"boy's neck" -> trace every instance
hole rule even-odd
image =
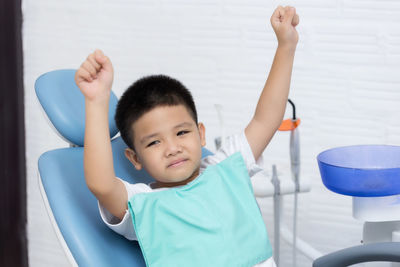
[[[157,181],[151,184],[151,187],[154,189],[168,187],[175,187],[185,185],[189,183],[199,176],[199,169],[197,169],[190,177],[182,181],[176,182],[167,183],[163,182]]]

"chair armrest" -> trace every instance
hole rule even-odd
[[[381,243],[374,243],[356,246],[337,251],[326,255],[319,258],[314,261],[312,267],[325,267],[348,266],[358,263],[378,261],[400,262],[400,242],[383,242]]]

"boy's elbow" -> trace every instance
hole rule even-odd
[[[86,180],[86,183],[89,190],[98,198],[98,196],[103,196],[108,194],[112,191],[112,187],[111,184],[94,181],[95,182]]]
[[[273,117],[269,116],[254,116],[251,122],[254,126],[254,128],[257,128],[257,131],[267,138],[275,133],[279,128],[281,124],[283,119],[283,115],[281,116],[277,116]]]

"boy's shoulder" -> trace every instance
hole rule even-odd
[[[221,147],[212,155],[210,155],[202,159],[200,167],[204,169],[210,165],[216,164],[224,160],[239,151],[248,169],[250,169],[252,165],[256,163],[250,146],[247,139],[244,131],[241,132],[230,136],[226,137]]]

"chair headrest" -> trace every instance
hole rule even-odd
[[[64,70],[57,70],[46,73],[40,76],[35,83],[35,88],[36,94],[47,116],[57,131],[65,140],[71,144],[79,146],[83,146],[84,142],[85,120],[85,100],[83,95],[75,83],[74,78],[76,70],[70,69],[66,69]],[[111,91],[108,117],[109,121],[110,139],[118,133],[114,117],[118,100],[114,93]]]

